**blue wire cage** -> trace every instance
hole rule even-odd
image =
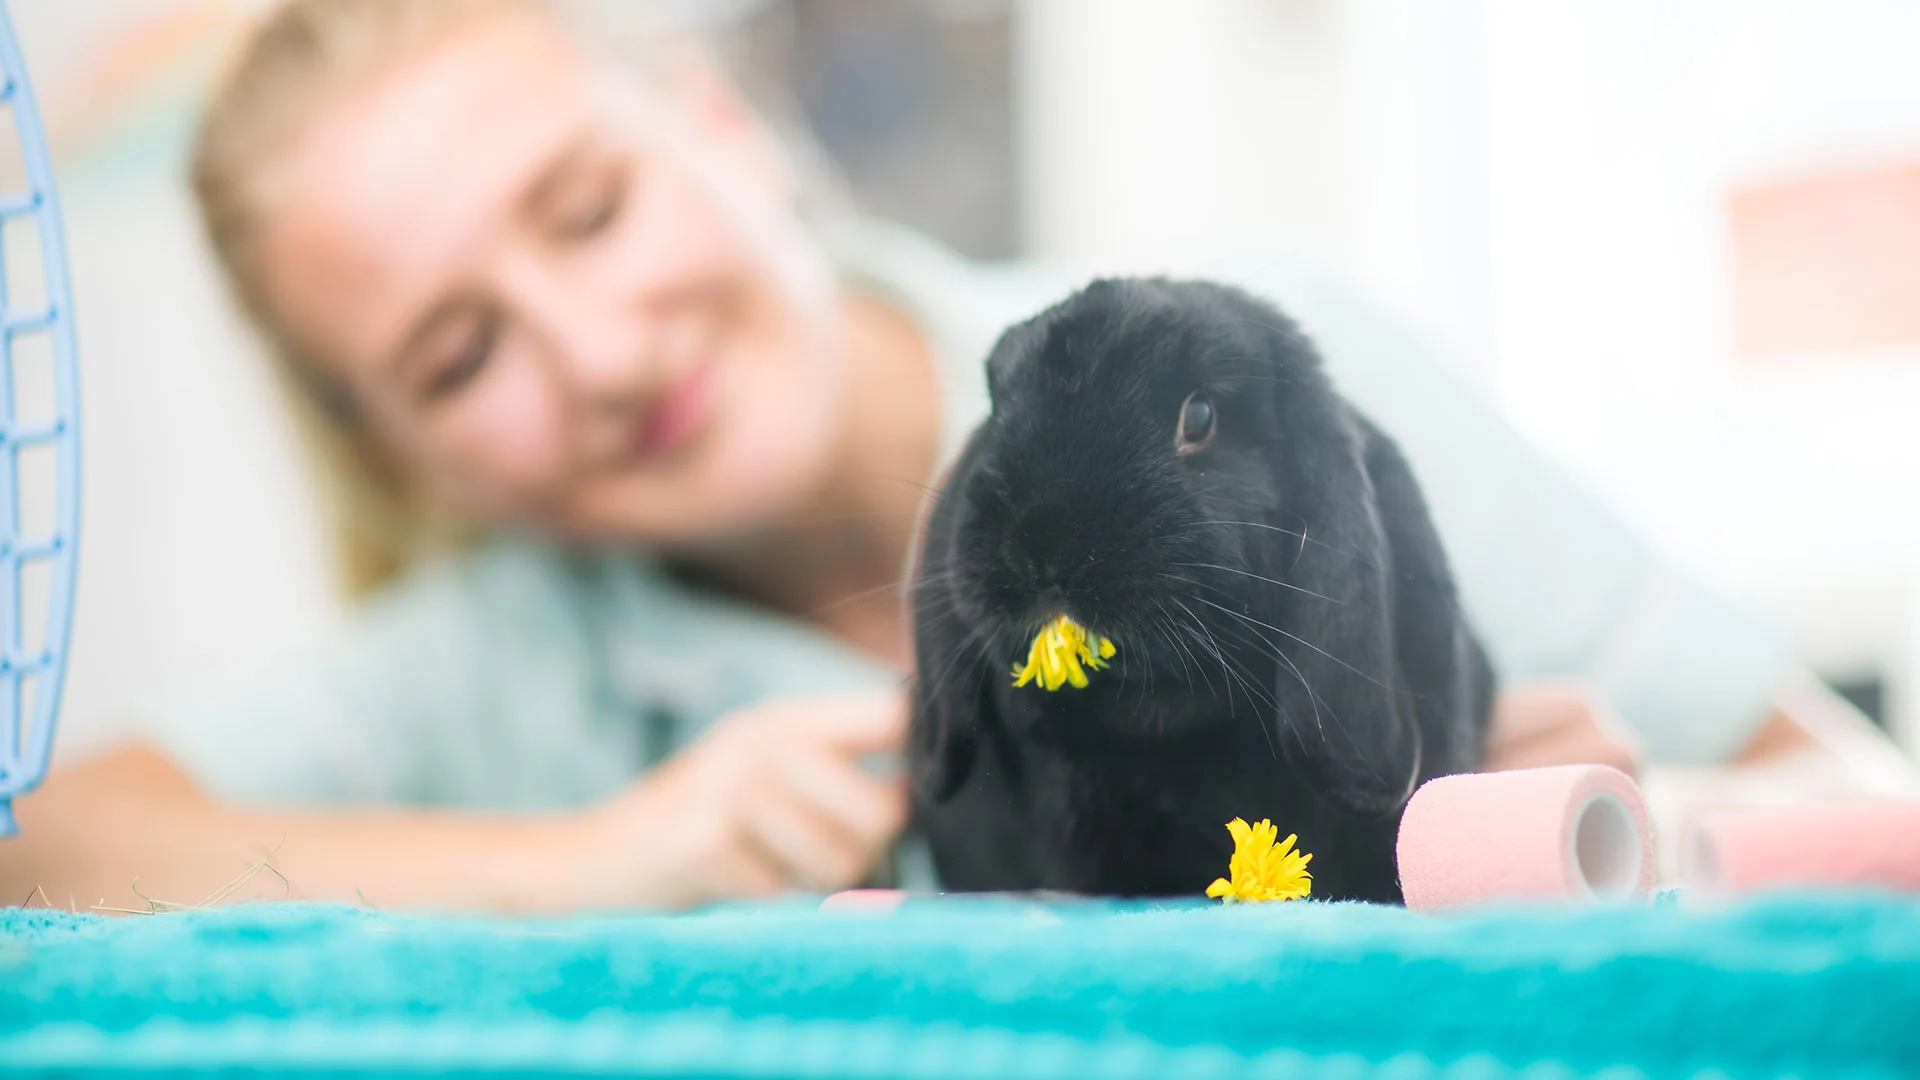
[[[24,190],[0,190],[0,839],[17,832],[10,801],[40,783],[48,767],[68,649],[77,549],[80,486],[79,403],[74,327],[61,218],[46,141],[7,8],[0,2],[0,112],[11,121],[24,177]],[[50,400],[42,402],[39,391],[50,384]],[[38,513],[50,499],[51,514]]]

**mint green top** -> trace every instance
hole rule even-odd
[[[257,800],[527,807],[579,804],[619,788],[733,708],[770,697],[897,685],[903,676],[807,624],[687,587],[634,554],[570,554],[528,540],[502,539],[420,572],[362,606],[330,644],[157,714],[146,733],[214,793]],[[1729,607],[1663,562],[1602,503],[1518,437],[1489,401],[1430,347],[1333,280],[1268,261],[1250,275],[1220,265],[1212,275],[1272,296],[1318,340],[1337,385],[1402,443],[1426,491],[1474,621],[1504,677],[1571,675],[1595,682],[1661,759],[1701,762],[1727,755],[1751,732],[1791,663],[1780,636]],[[845,278],[893,303],[920,325],[942,366],[945,389],[943,444],[950,455],[987,410],[981,362],[1001,329],[1062,297],[1085,276],[1031,263],[992,267],[969,263],[917,237],[872,225],[839,232],[829,243]]]

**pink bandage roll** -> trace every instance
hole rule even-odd
[[[1920,801],[1862,801],[1791,807],[1730,809],[1707,814],[1691,828],[1682,850],[1682,873],[1687,884],[1704,892],[1733,893],[1774,886],[1879,886],[1920,891]]]
[[[1406,904],[1415,909],[1449,908],[1502,899],[1646,897],[1653,890],[1656,869],[1652,833],[1643,797],[1631,779],[1616,769],[1594,764],[1439,777],[1422,786],[1409,802],[1398,836],[1398,868]]]

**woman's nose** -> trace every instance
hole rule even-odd
[[[523,302],[538,337],[544,342],[556,374],[574,395],[589,405],[605,403],[624,408],[646,393],[649,383],[657,377],[662,326],[656,315],[585,291],[556,286],[523,292]]]

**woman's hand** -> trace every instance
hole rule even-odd
[[[707,733],[588,816],[602,866],[635,865],[639,878],[617,888],[624,900],[678,907],[721,899],[771,895],[789,888],[828,891],[857,885],[903,827],[908,810],[904,783],[896,773],[879,774],[862,767],[862,758],[897,755],[904,741],[908,705],[902,692],[762,704],[729,715]]]
[[[1598,694],[1575,681],[1523,682],[1501,689],[1492,710],[1483,772],[1566,764],[1605,764],[1637,777],[1644,752],[1637,738],[1619,721]]]
[[[162,751],[135,743],[57,767],[43,788],[16,801],[24,834],[0,845],[0,896],[143,910],[153,896],[167,906],[287,897],[357,902],[392,908],[570,912],[585,908],[682,907],[710,900],[769,894],[791,886],[831,890],[856,883],[901,828],[907,811],[901,780],[864,772],[861,757],[897,753],[904,736],[907,704],[898,692],[867,697],[771,704],[740,711],[620,794],[594,808],[539,814],[507,814],[397,808],[313,809],[233,805],[209,797]]]

